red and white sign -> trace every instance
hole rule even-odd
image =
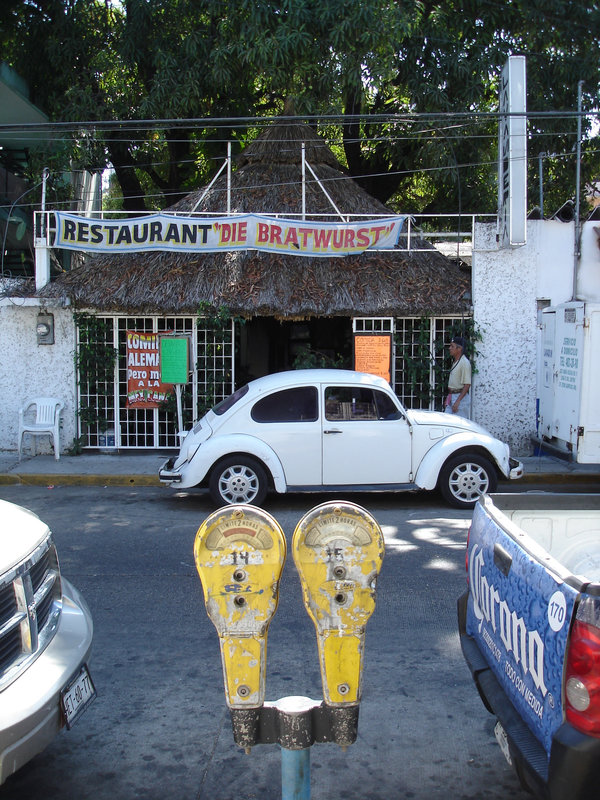
[[[158,333],[149,333],[133,331],[127,331],[127,408],[152,408],[159,407],[173,391],[173,385],[162,383],[160,377],[160,341]]]

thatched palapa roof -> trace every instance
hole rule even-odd
[[[313,316],[405,316],[427,314],[454,314],[464,312],[468,306],[463,297],[469,286],[469,278],[459,266],[431,247],[429,252],[376,251],[339,258],[305,257],[249,250],[203,254],[166,251],[90,257],[41,291],[46,296],[69,298],[74,306],[92,308],[102,312],[169,314],[196,313],[201,301],[215,307],[226,305],[234,315],[248,316],[272,316],[282,319],[306,318]],[[306,158],[341,213],[373,216],[392,213],[345,174],[331,150],[306,123],[281,121],[270,126],[240,154],[231,181],[231,213],[298,214],[302,211],[301,145],[304,141]],[[199,204],[204,190],[191,193],[169,210],[181,212],[225,213],[227,177],[222,173]],[[329,221],[337,221],[331,203],[311,174],[306,175],[306,211],[312,220],[317,215]]]

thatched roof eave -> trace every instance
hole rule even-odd
[[[135,260],[128,256],[113,256],[109,259],[89,258],[85,265],[65,275],[45,290],[47,296],[67,295],[74,306],[95,308],[100,312],[159,314],[195,314],[202,302],[216,308],[225,304],[234,314],[248,317],[265,315],[285,319],[296,317],[326,316],[387,315],[402,316],[464,313],[468,308],[465,296],[470,284],[470,275],[451,261],[436,253],[368,253],[340,258],[287,257],[282,255],[252,251],[238,251],[191,258],[189,254],[154,253]]]

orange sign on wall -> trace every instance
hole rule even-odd
[[[354,339],[354,370],[373,374],[382,377],[389,383],[391,382],[391,368],[392,338],[390,334],[355,334]]]

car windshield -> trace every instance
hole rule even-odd
[[[213,407],[212,411],[217,415],[221,415],[230,409],[247,393],[249,389],[248,385],[245,385]]]

